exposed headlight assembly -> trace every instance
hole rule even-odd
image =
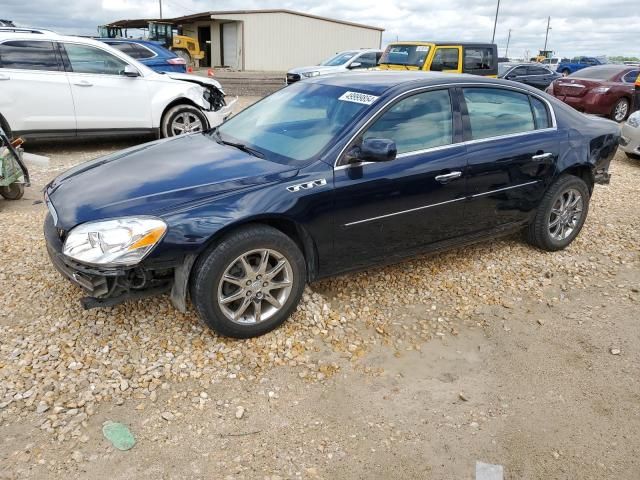
[[[319,75],[321,73],[318,71],[314,71],[310,72],[306,72],[302,73],[303,76],[308,78],[310,77],[314,77]]]
[[[124,217],[122,218],[91,222],[79,225],[70,231],[64,243],[63,254],[79,262],[97,265],[120,266],[131,266],[140,262],[164,236],[167,226],[161,219],[154,217]]]
[[[628,124],[632,127],[636,128],[640,127],[640,110],[639,110],[630,115],[627,121]]]

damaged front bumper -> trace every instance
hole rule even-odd
[[[210,128],[214,128],[218,126],[224,122],[231,114],[233,105],[238,101],[237,97],[228,104],[215,111],[208,110],[204,110],[203,112],[207,118],[208,123]]]
[[[173,289],[175,272],[182,269],[167,265],[124,267],[104,267],[82,264],[71,259],[62,253],[63,245],[63,239],[60,231],[55,227],[52,215],[48,213],[44,225],[44,232],[48,254],[55,268],[65,277],[81,288],[89,295],[81,299],[82,306],[86,309],[116,305],[126,301],[167,293]],[[174,303],[181,310],[186,307],[186,278],[182,290],[184,297],[175,299]]]

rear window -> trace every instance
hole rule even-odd
[[[9,41],[4,43],[0,44],[0,68],[28,70],[62,71],[62,67],[59,61],[53,42],[45,41]]]
[[[139,44],[131,44],[130,46],[132,47],[133,53],[131,56],[136,59],[144,59],[154,57],[155,53],[146,47]]]
[[[493,48],[487,47],[466,47],[464,50],[464,71],[489,70],[494,69],[494,55]]]
[[[597,80],[609,80],[619,74],[621,71],[620,67],[589,67],[573,73],[568,77],[573,77],[577,78]]]

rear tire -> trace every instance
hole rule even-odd
[[[301,251],[293,240],[275,228],[264,225],[248,225],[228,234],[213,248],[203,254],[195,264],[190,284],[191,299],[200,317],[207,326],[225,336],[236,338],[248,338],[265,334],[282,324],[296,308],[302,295],[306,281],[306,264]]]
[[[581,178],[571,175],[563,175],[553,184],[549,188],[545,194],[539,206],[533,221],[529,225],[525,231],[525,239],[531,244],[543,250],[550,251],[557,251],[566,248],[577,236],[582,228],[587,217],[590,197],[589,189],[586,183]]]
[[[617,101],[612,110],[610,116],[611,119],[617,122],[621,122],[626,119],[630,112],[630,104],[629,100],[625,98],[622,98]]]
[[[162,119],[161,126],[161,134],[162,138],[172,137],[183,134],[201,132],[207,130],[209,127],[207,119],[203,112],[198,108],[189,104],[179,104],[166,111]]]

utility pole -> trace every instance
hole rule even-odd
[[[550,15],[548,18],[548,22],[547,26],[545,40],[544,49],[545,53],[547,49],[548,36],[550,28],[551,30],[550,23]]]
[[[498,17],[500,4],[500,0],[498,0],[497,5],[495,17],[494,24],[492,39],[492,43],[494,43]]]
[[[162,0],[159,0],[159,18],[161,19],[163,18],[162,9]]]
[[[507,44],[505,53],[505,57],[509,58],[508,57],[508,50],[510,41],[511,33],[512,29],[509,29]]]

